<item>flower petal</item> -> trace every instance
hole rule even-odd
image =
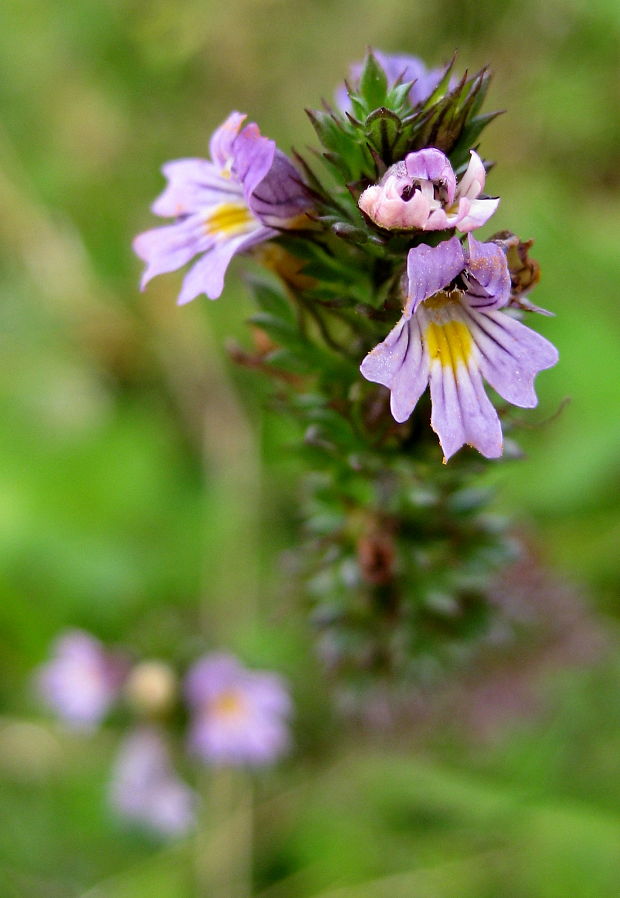
[[[205,251],[213,242],[213,237],[205,231],[203,218],[199,215],[193,215],[174,224],[156,228],[142,233],[134,239],[133,248],[136,253],[147,265],[142,277],[141,284],[142,290],[154,276],[176,270],[191,260],[197,253]]]
[[[511,292],[511,279],[505,254],[502,248],[495,243],[484,243],[473,238],[470,233],[468,240],[467,263],[463,278],[467,286],[466,294],[472,307],[488,307],[499,308],[509,303]]]
[[[276,232],[259,225],[252,234],[245,234],[216,243],[190,270],[185,277],[177,302],[178,306],[186,304],[204,292],[209,299],[218,299],[223,289],[226,270],[234,255],[266,239]]]
[[[414,318],[407,320],[403,317],[393,329],[385,340],[371,351],[363,361],[360,369],[364,377],[369,381],[379,383],[390,388],[391,392],[390,406],[393,417],[399,423],[407,421],[428,383],[428,360],[423,351],[422,340],[418,320]]]
[[[462,233],[467,233],[485,224],[495,212],[499,204],[499,198],[486,198],[469,200],[469,208],[466,214],[461,217],[457,217],[455,224]],[[461,202],[466,199],[464,197]]]
[[[431,425],[439,437],[446,461],[467,442],[487,458],[501,457],[503,445],[501,427],[497,413],[484,391],[481,375],[474,358],[470,357],[467,364],[460,363],[455,366],[442,364],[441,360],[436,359],[431,363],[430,376],[430,386],[432,406]]]
[[[218,127],[211,137],[209,145],[211,158],[216,165],[226,169],[233,154],[232,148],[233,144],[239,133],[241,127],[247,116],[234,110],[224,122],[221,126]]]
[[[475,151],[470,151],[471,157],[467,169],[458,184],[456,196],[460,198],[464,197],[472,200],[477,198],[484,188],[486,177],[486,172],[481,159]]]
[[[246,201],[249,205],[250,197],[269,171],[273,163],[276,150],[275,141],[262,136],[257,125],[252,122],[241,131],[234,142],[233,149],[233,155],[234,159],[232,169],[233,173],[242,184]]]
[[[155,214],[165,217],[176,217],[197,211],[212,203],[224,202],[232,196],[243,197],[243,191],[237,183],[222,176],[218,168],[208,161],[200,159],[179,159],[166,163],[161,169],[169,182],[160,196],[156,199],[151,208]]]
[[[403,312],[404,318],[410,318],[422,302],[448,285],[463,269],[465,265],[465,258],[463,249],[457,237],[453,237],[447,241],[443,241],[433,248],[423,244],[413,248],[409,251],[407,261],[407,274],[408,278],[407,301]]]
[[[249,204],[251,211],[266,224],[274,224],[283,223],[300,215],[308,209],[311,203],[309,194],[301,181],[300,174],[284,153],[276,149],[272,164],[267,174],[254,190],[249,199]]]
[[[502,311],[492,310],[479,311],[471,308],[465,310],[471,332],[479,353],[481,372],[490,385],[507,401],[520,407],[530,408],[536,406],[537,399],[534,389],[534,379],[537,373],[556,364],[559,356],[557,350],[548,340]]]
[[[451,164],[443,152],[435,148],[427,148],[408,154],[405,158],[405,163],[408,175],[411,179],[428,180],[435,183],[443,182],[446,190],[447,203],[451,204],[455,196],[456,180]]]

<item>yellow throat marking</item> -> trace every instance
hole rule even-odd
[[[233,689],[229,689],[222,692],[213,700],[210,706],[212,711],[216,716],[228,719],[237,718],[244,714],[246,709],[246,704],[243,696]]]
[[[470,332],[466,325],[456,320],[450,320],[442,324],[431,322],[425,332],[425,340],[431,362],[438,358],[443,368],[451,368],[455,374],[459,364],[466,365],[471,355],[473,342]]]
[[[229,202],[220,204],[213,208],[209,215],[205,220],[205,229],[208,233],[218,236],[231,237],[243,233],[248,230],[248,225],[252,225],[255,221],[254,217],[245,204]]]

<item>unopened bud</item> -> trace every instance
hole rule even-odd
[[[145,716],[160,716],[166,714],[173,706],[177,689],[177,679],[175,673],[167,663],[156,660],[139,662],[130,672],[124,687],[127,701],[136,712]]]

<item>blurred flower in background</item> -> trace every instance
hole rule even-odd
[[[160,717],[166,715],[174,706],[177,696],[177,677],[171,666],[162,661],[154,659],[141,661],[133,667],[127,677],[123,690],[125,699],[133,711],[145,717]]]
[[[405,54],[389,54],[374,50],[375,57],[387,75],[389,85],[393,87],[397,82],[404,83],[412,83],[407,95],[412,105],[422,104],[433,92],[447,69],[439,68],[428,69],[422,60],[414,56]],[[358,90],[363,64],[361,61],[350,65],[348,82],[353,91]],[[341,109],[350,111],[351,105],[346,87],[342,84],[336,92],[336,100]]]
[[[52,646],[52,659],[40,667],[36,675],[36,685],[43,700],[66,724],[76,728],[92,729],[100,722],[118,696],[127,671],[127,662],[121,655],[110,652],[94,637],[82,630],[71,630],[59,636]]]
[[[121,746],[114,766],[109,789],[109,802],[114,811],[128,820],[146,827],[164,836],[182,835],[192,827],[195,821],[195,794],[175,773],[163,734],[157,729],[145,726],[136,729],[127,736]]]
[[[186,684],[186,696],[194,715],[189,737],[191,750],[208,763],[218,765],[260,766],[274,762],[289,748],[290,740],[287,721],[291,713],[291,701],[283,681],[277,674],[246,670],[233,656],[217,652],[200,659],[189,672]]]

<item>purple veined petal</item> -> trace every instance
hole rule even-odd
[[[211,158],[216,165],[226,171],[233,153],[233,144],[238,135],[242,125],[247,116],[234,110],[224,122],[221,126],[218,127],[211,137],[209,146]]]
[[[461,214],[460,208],[455,225],[462,233],[467,233],[485,224],[495,212],[500,202],[500,198],[490,198],[469,200],[466,198],[461,198],[460,203],[469,202],[469,208],[466,214]]]
[[[467,286],[466,294],[468,303],[472,307],[499,308],[509,303],[511,292],[511,279],[505,254],[502,248],[496,243],[482,243],[469,234],[468,239],[467,261],[464,276]]]
[[[374,348],[363,361],[360,367],[361,372],[367,380],[387,386],[391,391],[390,406],[393,417],[398,423],[402,423],[408,419],[428,383],[428,363],[423,351],[421,336],[418,321],[414,318],[408,320],[403,317],[392,330],[383,342]]]
[[[485,393],[481,376],[474,359],[470,358],[467,364],[460,363],[455,366],[442,364],[438,358],[432,361],[430,371],[430,387],[432,407],[431,426],[438,436],[446,461],[465,444],[471,445],[487,458],[496,458],[502,456],[503,442],[500,422],[496,411]]]
[[[435,148],[427,148],[409,154],[404,158],[408,176],[413,179],[427,180],[435,182],[443,182],[445,186],[448,204],[452,203],[455,197],[456,185],[456,179],[451,165],[447,157],[439,150]]]
[[[152,212],[163,217],[176,217],[196,212],[213,203],[228,201],[233,197],[243,198],[243,191],[240,185],[229,177],[224,177],[216,166],[206,160],[198,159],[179,159],[167,163],[162,167],[162,171],[169,181],[168,185],[151,206]]]
[[[424,350],[419,322],[416,318],[410,318],[405,324],[408,340],[402,363],[391,383],[391,391],[390,406],[392,415],[398,423],[402,423],[409,418],[423,393],[428,385],[429,377],[429,368],[428,359]]]
[[[249,198],[249,205],[252,212],[266,224],[279,225],[302,214],[312,205],[309,194],[302,182],[300,174],[284,153],[276,149],[272,164],[267,174],[254,190]]]
[[[409,251],[407,259],[407,274],[408,278],[407,299],[403,314],[404,318],[410,318],[424,300],[446,287],[463,269],[465,265],[465,258],[463,249],[457,237],[453,237],[446,241],[443,241],[433,248],[423,244],[413,248]]]
[[[209,299],[218,299],[223,290],[225,274],[233,256],[278,233],[258,224],[253,232],[222,240],[213,244],[209,251],[193,265],[185,277],[177,302],[178,305],[184,305],[191,301],[204,292]]]
[[[141,290],[155,276],[176,270],[186,264],[197,254],[206,250],[214,242],[214,237],[205,230],[205,223],[202,215],[195,214],[174,224],[160,227],[144,232],[134,239],[133,248],[136,253],[147,265],[141,280]]]
[[[502,452],[502,433],[498,416],[484,390],[479,364],[479,353],[470,328],[470,322],[460,301],[452,299],[437,306],[422,306],[418,314],[424,347],[430,369],[429,377],[432,407],[431,426],[438,435],[446,462],[464,444],[471,445],[488,458],[498,458]]]
[[[368,381],[390,387],[394,378],[402,365],[409,343],[409,333],[406,327],[406,319],[402,317],[393,328],[383,342],[374,347],[363,360],[360,367],[361,372]]]
[[[242,130],[234,141],[233,150],[234,159],[232,169],[233,174],[242,184],[247,205],[249,205],[250,198],[258,186],[268,173],[274,161],[276,146],[274,141],[262,136],[257,125],[252,122]]]
[[[537,399],[534,388],[534,379],[537,373],[556,364],[559,356],[557,350],[548,340],[502,311],[465,308],[464,312],[468,316],[471,333],[478,349],[481,372],[490,385],[507,401],[520,407],[529,408],[537,406]]]
[[[470,150],[471,156],[469,165],[458,184],[456,195],[458,198],[465,197],[472,200],[477,198],[483,190],[486,178],[486,171],[479,155],[474,150]]]

